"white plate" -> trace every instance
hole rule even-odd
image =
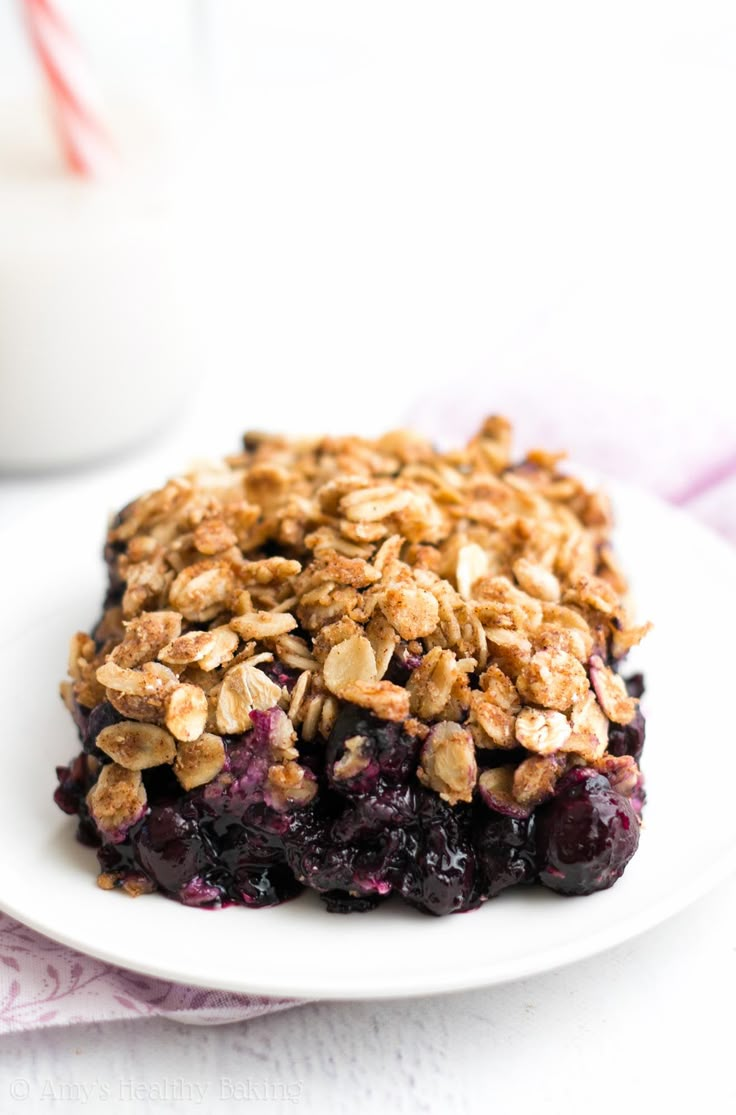
[[[105,960],[156,976],[210,988],[285,996],[343,998],[417,995],[488,985],[548,970],[600,951],[649,928],[702,894],[736,865],[736,831],[729,809],[713,807],[712,777],[727,787],[736,783],[736,751],[723,703],[733,686],[736,556],[730,547],[684,515],[639,492],[612,485],[618,519],[617,546],[634,583],[640,614],[657,624],[636,661],[647,671],[648,736],[644,764],[650,792],[640,849],[621,880],[611,890],[585,898],[564,898],[539,888],[510,892],[469,914],[433,920],[396,902],[364,915],[331,916],[312,894],[273,909],[198,911],[154,895],[136,900],[95,887],[95,853],[74,842],[74,820],[61,814],[52,803],[55,767],[78,751],[74,731],[55,693],[63,671],[69,633],[93,620],[102,589],[99,541],[105,510],[59,503],[3,538],[4,586],[12,585],[12,598],[6,603],[0,637],[0,673],[5,687],[0,799],[0,908],[49,936]]]

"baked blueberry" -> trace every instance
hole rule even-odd
[[[539,880],[543,885],[562,894],[583,895],[609,888],[619,878],[637,849],[639,840],[639,822],[630,801],[612,789],[607,778],[594,770],[583,768],[575,768],[563,777],[554,799],[539,808],[536,818],[536,839]]]

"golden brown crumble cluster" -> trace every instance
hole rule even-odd
[[[423,741],[418,778],[452,804],[470,800],[476,787],[527,806],[545,799],[569,764],[632,766],[634,760],[606,755],[609,722],[628,724],[637,712],[620,676],[608,665],[641,640],[648,626],[634,626],[626,603],[626,585],[610,547],[611,515],[606,497],[558,471],[559,455],[534,450],[520,465],[511,463],[511,425],[493,416],[463,450],[440,452],[411,432],[392,432],[374,441],[354,437],[296,440],[248,433],[242,454],[175,479],[128,506],[109,531],[107,551],[120,602],[108,607],[93,635],[74,635],[63,695],[88,709],[107,699],[125,719],[102,730],[96,743],[112,760],[90,793],[89,806],[101,827],[113,830],[146,804],[140,770],[169,762],[185,791],[213,780],[226,764],[223,738],[249,730],[252,711],[282,708],[268,778],[271,795],[285,807],[309,800],[317,788],[299,764],[298,740],[326,739],[344,701],[363,707],[382,719],[397,721]],[[527,757],[478,774],[477,750],[521,748]],[[347,779],[365,764],[357,737],[341,761]],[[297,673],[295,685],[281,685],[275,663]]]

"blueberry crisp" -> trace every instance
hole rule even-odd
[[[637,849],[645,793],[639,765],[644,739],[640,674],[623,680],[620,664],[648,630],[632,621],[625,580],[611,548],[612,515],[606,498],[559,469],[561,455],[537,450],[519,462],[512,458],[509,422],[492,416],[463,450],[443,452],[405,430],[371,440],[351,436],[295,440],[249,432],[239,454],[181,476],[124,507],[110,525],[104,554],[110,578],[100,620],[91,632],[73,636],[62,697],[77,726],[82,750],[58,775],[56,803],[78,819],[78,838],[98,850],[100,887],[137,895],[157,891],[190,906],[272,906],[312,887],[335,912],[367,911],[397,894],[413,907],[438,915],[473,909],[513,885],[538,883],[563,895],[583,895],[612,886]]]

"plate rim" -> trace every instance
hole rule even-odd
[[[121,963],[119,954],[94,945],[81,947],[64,932],[49,932],[37,919],[24,917],[0,896],[0,911],[51,940],[84,955],[121,969],[171,983],[232,994],[264,997],[299,1002],[315,1000],[326,1001],[412,999],[500,986],[561,969],[609,951],[650,931],[688,909],[692,904],[715,888],[720,881],[736,872],[736,847],[711,863],[709,869],[683,891],[678,890],[608,928],[599,930],[586,937],[583,946],[576,939],[567,946],[559,945],[533,954],[532,962],[504,962],[504,973],[495,973],[493,965],[475,967],[463,978],[448,972],[444,978],[427,979],[418,987],[411,982],[367,988],[363,984],[347,985],[327,994],[317,985],[310,987],[308,982],[296,992],[290,992],[266,979],[247,978],[244,982],[220,979],[209,980],[174,969],[163,969],[145,962]],[[214,912],[203,910],[197,912],[204,916]],[[556,896],[564,902],[567,896]],[[163,901],[170,901],[163,896],[157,895]]]

